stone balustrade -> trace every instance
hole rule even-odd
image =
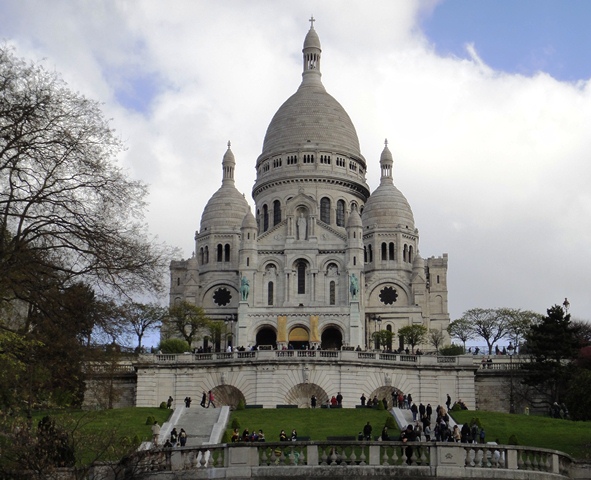
[[[489,444],[372,442],[263,442],[213,445],[191,448],[160,449],[140,452],[130,460],[136,473],[141,474],[142,478],[150,478],[150,473],[181,472],[184,479],[197,478],[278,478],[282,477],[299,478],[331,478],[360,477],[385,478],[395,476],[407,478],[427,478],[534,479],[538,480],[570,478],[573,461],[569,456],[558,451],[519,446],[493,445]]]
[[[176,364],[208,362],[216,362],[273,361],[289,360],[316,361],[347,361],[351,362],[366,361],[403,365],[429,366],[444,365],[473,367],[474,363],[471,356],[448,356],[420,355],[389,353],[374,351],[325,350],[258,350],[251,351],[204,353],[166,354],[141,355],[137,363],[148,364],[152,363],[159,364]]]

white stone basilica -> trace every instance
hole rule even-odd
[[[345,346],[373,348],[372,334],[377,330],[390,330],[394,335],[393,350],[406,345],[397,332],[403,326],[418,324],[444,332],[449,323],[447,283],[447,255],[423,259],[419,253],[419,235],[410,205],[393,181],[393,157],[386,143],[379,162],[381,178],[379,187],[371,194],[366,179],[367,163],[361,152],[356,131],[346,111],[325,89],[321,81],[321,45],[313,23],[304,41],[302,82],[297,91],[283,103],[269,124],[261,153],[256,162],[257,174],[252,193],[256,208],[254,216],[243,195],[234,186],[235,159],[229,145],[222,162],[222,185],[205,206],[199,231],[195,235],[195,254],[191,259],[171,262],[170,304],[186,301],[202,307],[210,319],[226,321],[227,333],[214,348],[225,349],[228,344],[236,346],[259,345],[334,348]],[[212,346],[212,341],[205,336],[196,346]],[[170,334],[165,327],[162,332],[163,339]]]

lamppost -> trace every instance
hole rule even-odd
[[[378,341],[376,333],[377,333],[378,329],[378,323],[381,327],[381,321],[382,321],[381,317],[374,314],[370,314],[369,317],[370,320],[373,320],[374,324],[374,348],[378,350]]]
[[[227,333],[226,334],[226,347],[230,346],[234,346],[232,344],[234,339],[233,328],[234,323],[238,322],[238,318],[237,314],[231,314],[225,318],[226,332],[227,332],[227,327],[229,323],[230,327],[230,336],[231,340],[229,342],[227,338]]]
[[[510,357],[510,397],[509,399],[510,403],[510,407],[509,412],[514,415],[515,411],[514,401],[513,378],[513,359],[512,359],[515,348],[510,341],[508,348],[507,346],[507,351]]]

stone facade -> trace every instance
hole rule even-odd
[[[222,321],[237,318],[237,323],[227,321],[227,335],[213,348],[224,350],[227,346],[272,345],[281,348],[291,343],[295,348],[317,347],[337,349],[344,345],[366,348],[373,346],[372,334],[378,330],[390,330],[394,335],[393,350],[407,345],[397,333],[402,326],[419,324],[431,329],[445,330],[449,323],[447,281],[447,255],[423,259],[419,253],[419,234],[410,205],[393,181],[393,158],[386,141],[379,163],[381,178],[379,186],[372,194],[366,180],[367,162],[361,153],[355,128],[344,108],[326,91],[321,81],[321,45],[313,25],[304,40],[302,82],[299,88],[278,110],[267,129],[261,154],[256,161],[256,178],[252,194],[256,206],[254,214],[234,183],[235,158],[229,144],[222,162],[222,185],[206,204],[195,239],[195,252],[191,259],[171,262],[170,304],[186,301],[204,308],[209,318]],[[165,326],[162,330],[163,339],[175,334]],[[204,347],[211,346],[211,340],[205,337]]]

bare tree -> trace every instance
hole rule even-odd
[[[447,328],[447,330],[451,337],[459,339],[463,343],[464,351],[466,350],[466,341],[476,338],[476,334],[472,325],[468,320],[464,318],[460,318],[451,322]]]
[[[123,145],[103,116],[98,104],[70,90],[57,74],[19,59],[5,46],[0,46],[0,293],[3,301],[11,301],[15,298],[35,303],[47,284],[65,285],[80,281],[122,292],[162,290],[165,270],[173,253],[171,249],[149,238],[143,219],[147,186],[129,178],[113,162]]]
[[[135,335],[137,339],[137,345],[136,350],[141,352],[143,336],[147,333],[156,330],[161,324],[162,320],[167,316],[167,309],[156,304],[151,303],[147,304],[132,302],[127,302],[121,306],[121,312],[127,326]]]
[[[438,352],[440,347],[442,346],[445,340],[445,336],[442,330],[438,329],[431,329],[428,335],[428,339],[430,343],[436,350]]]
[[[477,308],[468,310],[464,313],[462,318],[468,322],[472,327],[475,334],[483,339],[487,344],[489,350],[489,354],[492,354],[493,348],[496,342],[505,337],[509,332],[511,313],[509,309],[488,309]]]

